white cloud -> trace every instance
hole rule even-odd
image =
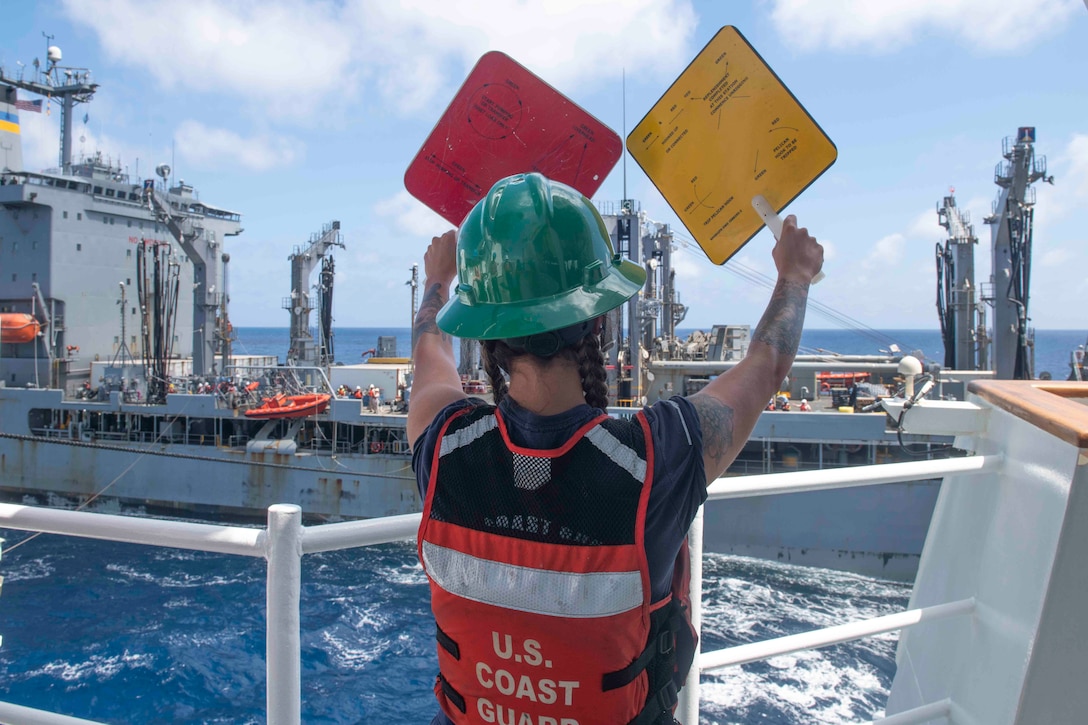
[[[909,226],[906,235],[913,240],[919,240],[929,242],[936,242],[944,239],[946,235],[945,230],[941,228],[938,221],[938,217],[935,211],[926,211],[918,215]]]
[[[953,42],[962,41],[984,52],[1008,53],[1033,44],[1047,36],[1062,31],[1067,20],[1075,13],[1084,13],[1082,0],[1006,0],[997,4],[991,0],[840,0],[836,2],[821,0],[775,0],[771,19],[779,31],[792,44],[804,50],[814,50],[826,47],[844,51],[891,52],[911,43],[916,35],[934,32],[945,35]]]
[[[825,239],[816,239],[820,243],[824,250],[824,255],[825,269],[828,264],[836,261],[839,255],[838,248],[834,241]]]
[[[245,138],[230,130],[212,128],[192,119],[180,123],[175,134],[175,139],[179,155],[191,163],[209,168],[229,168],[237,166],[257,171],[262,171],[281,166],[290,166],[298,157],[301,143],[280,135],[266,134]]]
[[[1034,270],[1039,275],[1033,282],[1033,298],[1051,294],[1050,288],[1064,290],[1073,295],[1076,287],[1082,284],[1085,243],[1082,238],[1081,228],[1076,222],[1088,202],[1088,135],[1074,134],[1062,150],[1049,155],[1047,173],[1054,176],[1054,184],[1036,183],[1037,202],[1034,216],[1033,245],[1036,261]]]
[[[366,80],[401,113],[411,113],[443,99],[464,77],[469,67],[487,50],[502,50],[565,92],[616,81],[621,72],[671,74],[686,61],[697,21],[689,0],[532,0],[499,4],[486,0],[407,0],[391,3],[380,0],[350,0],[342,4],[320,0],[242,0],[228,4],[207,0],[178,3],[149,0],[64,0],[70,17],[96,32],[102,47],[114,60],[143,68],[163,86],[197,93],[220,94],[247,100],[281,120],[304,121],[315,103],[340,103],[364,90]]]
[[[1037,188],[1040,201],[1048,205],[1050,213],[1056,218],[1061,218],[1069,214],[1078,214],[1088,202],[1088,135],[1074,134],[1064,149],[1057,154],[1051,154],[1049,158],[1048,173],[1054,176],[1054,186],[1040,184]]]
[[[20,135],[22,150],[23,166],[25,170],[36,171],[59,166],[59,115],[35,114],[24,112],[20,114]]]
[[[1040,266],[1047,267],[1059,267],[1074,259],[1075,255],[1068,249],[1060,248],[1047,251],[1042,254],[1039,262]]]
[[[1075,134],[1066,149],[1065,154],[1068,161],[1068,170],[1075,183],[1075,187],[1079,196],[1088,198],[1088,135],[1080,134]]]
[[[683,280],[684,286],[705,276],[706,272],[712,264],[697,244],[684,238],[676,238],[676,244],[671,257],[671,264],[677,275],[678,279]]]
[[[209,0],[190,0],[184,3],[126,0],[64,0],[70,18],[95,30],[105,53],[115,61],[139,65],[165,87],[205,93],[225,94],[258,100],[279,113],[305,108],[310,101],[352,88],[352,31],[341,24],[337,7],[330,3],[263,2],[247,0],[227,4]]]
[[[871,251],[862,262],[863,268],[868,269],[894,268],[903,261],[906,244],[906,237],[900,233],[893,233],[883,237],[876,242]]]
[[[358,2],[349,10],[372,52],[366,62],[388,68],[396,82],[415,83],[412,71],[422,64],[431,72],[443,67],[456,79],[486,51],[497,50],[507,53],[554,85],[566,91],[600,82],[611,83],[626,68],[628,73],[660,72],[663,65],[670,67],[686,62],[689,42],[695,30],[696,16],[687,0],[560,0],[495,3],[490,0],[450,0],[438,4],[429,0],[406,0],[396,3]],[[429,73],[424,82],[434,81]]]
[[[406,191],[400,191],[396,195],[380,200],[374,204],[373,210],[378,216],[390,218],[396,229],[426,241],[452,227],[450,223],[415,199]]]
[[[145,160],[147,170],[151,169],[152,153],[150,149],[136,146],[123,139],[94,131],[92,127],[81,124],[77,121],[73,126],[72,161],[77,163],[101,151],[104,162],[135,174],[140,159]],[[20,118],[23,165],[26,170],[35,171],[60,168],[60,130],[59,113],[37,115],[23,112]]]

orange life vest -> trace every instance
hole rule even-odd
[[[586,423],[561,449],[529,450],[512,444],[499,410],[481,405],[451,416],[438,437],[418,540],[419,556],[430,583],[432,608],[437,622],[439,673],[434,690],[444,712],[453,723],[515,723],[519,725],[570,725],[672,722],[671,711],[676,702],[675,653],[679,605],[671,597],[652,604],[644,540],[646,508],[652,482],[653,448],[648,423],[640,412],[638,428],[602,415]]]

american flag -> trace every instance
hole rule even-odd
[[[43,103],[41,99],[32,101],[16,100],[14,105],[17,109],[30,112],[41,113]]]

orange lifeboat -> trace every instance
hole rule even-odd
[[[251,418],[266,419],[300,418],[325,411],[328,406],[331,395],[326,394],[306,394],[293,396],[279,395],[272,398],[264,398],[262,405],[245,411],[244,415]]]
[[[41,326],[37,319],[26,313],[0,313],[0,343],[22,343],[33,342],[40,332]]]

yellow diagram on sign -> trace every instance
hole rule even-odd
[[[722,28],[626,138],[629,151],[713,262],[723,264],[760,230],[764,224],[751,205],[752,198],[761,194],[779,212],[833,163],[838,155],[833,143],[734,26]]]

